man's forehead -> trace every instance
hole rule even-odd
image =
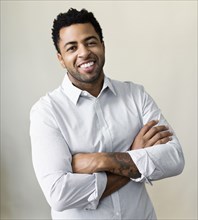
[[[82,24],[73,24],[69,26],[65,27],[63,27],[60,31],[60,39],[64,41],[74,41],[83,40],[91,36],[96,37],[98,40],[99,38],[99,37],[91,23],[86,23]]]

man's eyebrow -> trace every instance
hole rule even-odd
[[[82,41],[86,41],[85,42],[89,40],[94,39],[98,41],[100,40],[96,37],[94,36],[90,36],[86,38]],[[72,45],[77,44],[77,41],[72,41],[65,43],[64,48],[69,45],[71,44]]]
[[[78,43],[75,41],[71,41],[66,43],[65,42],[64,48],[68,45],[72,44],[73,45]]]
[[[94,36],[91,36],[86,38],[85,37],[84,41],[87,41],[91,39],[94,39],[98,41],[98,38]]]

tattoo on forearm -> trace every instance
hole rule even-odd
[[[108,154],[116,165],[116,168],[115,168],[109,171],[111,172],[119,175],[128,177],[132,178],[136,178],[140,177],[140,174],[134,163],[130,157],[127,153],[110,153]]]

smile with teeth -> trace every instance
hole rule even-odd
[[[92,60],[91,62],[85,63],[84,62],[81,66],[80,64],[80,68],[87,68],[94,65],[94,62]]]

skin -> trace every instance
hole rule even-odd
[[[100,39],[98,35],[93,27],[89,22],[85,24],[75,24],[61,29],[59,33],[60,37],[59,45],[60,53],[57,54],[59,60],[62,66],[67,69],[68,74],[69,78],[74,85],[82,90],[88,91],[91,94],[96,97],[100,92],[103,84],[104,76],[103,68],[105,60],[105,50],[104,43],[100,41]],[[83,63],[87,63],[93,61],[94,63],[94,68],[90,71],[86,71],[79,66]]]
[[[58,59],[63,68],[67,69],[68,76],[73,85],[82,90],[84,90],[96,97],[98,96],[102,88],[104,79],[104,73],[103,68],[105,61],[105,49],[104,42],[101,42],[99,37],[92,25],[89,22],[84,24],[75,24],[61,29],[59,33],[60,39],[58,43],[60,53],[57,54]],[[118,190],[129,182],[131,178],[137,178],[141,176],[137,168],[128,153],[120,152],[114,152],[110,153],[90,153],[86,154],[80,153],[73,156],[72,163],[73,173],[82,173],[91,174],[95,172],[107,172],[107,185],[102,197],[103,198]],[[158,122],[156,121],[151,121],[142,128],[131,145],[129,150],[134,150],[152,146],[158,144],[164,144],[168,142],[172,134],[168,130],[168,128],[164,126],[156,126]],[[86,63],[92,64],[88,67],[82,66]]]

